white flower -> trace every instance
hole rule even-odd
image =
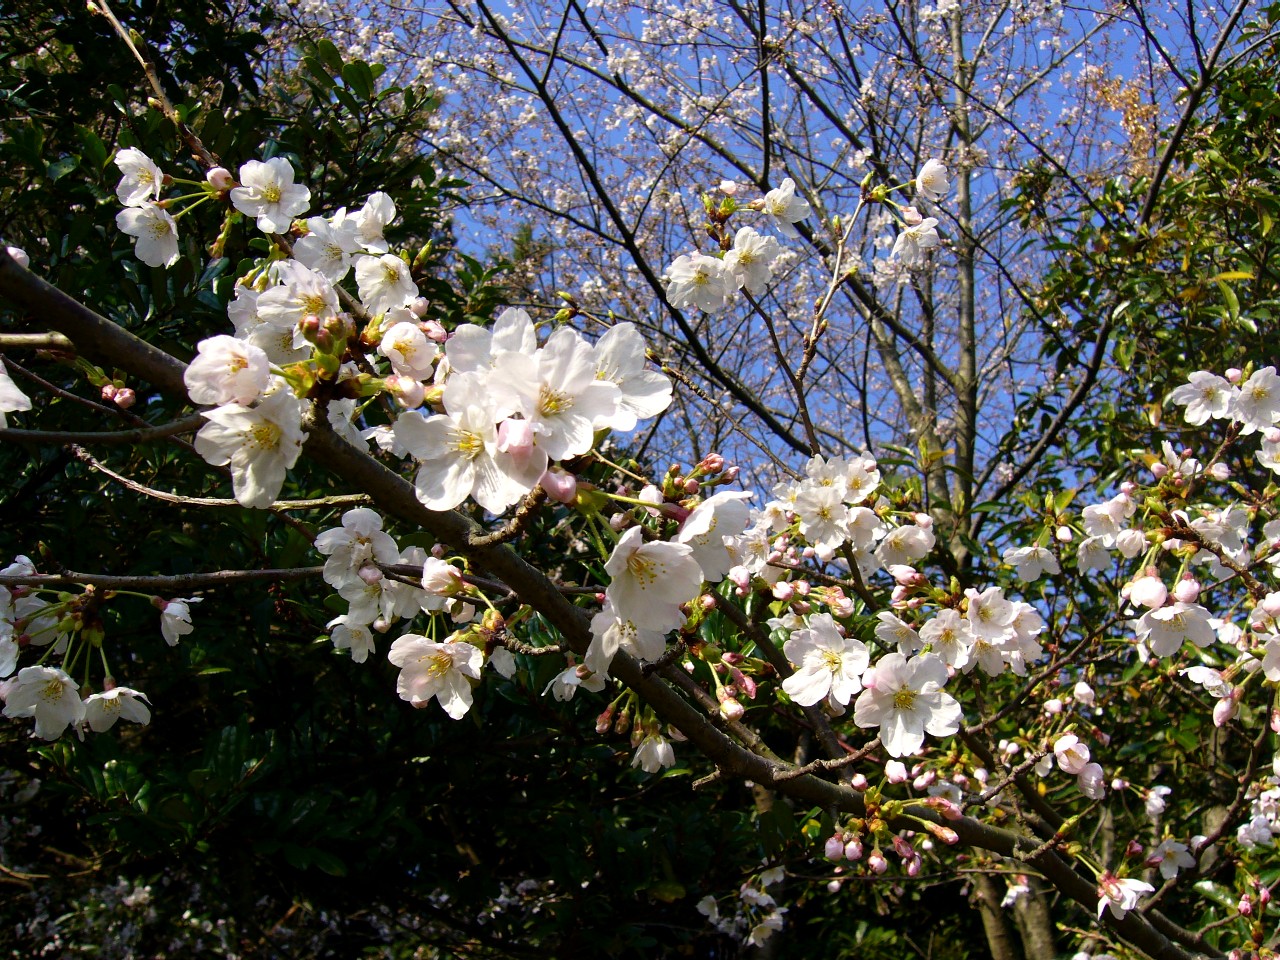
[[[1090,760],[1090,751],[1087,745],[1079,741],[1078,737],[1073,734],[1065,734],[1055,741],[1053,750],[1059,766],[1063,772],[1073,776],[1080,774]]]
[[[1189,378],[1189,383],[1180,386],[1170,393],[1170,401],[1185,406],[1184,419],[1188,424],[1201,425],[1211,418],[1218,419],[1229,419],[1238,390],[1224,378],[1205,371],[1194,371]]]
[[[170,266],[179,259],[176,222],[167,212],[154,204],[149,203],[136,207],[129,207],[117,214],[116,221],[118,229],[135,239],[135,255],[146,264],[153,267]]]
[[[1248,434],[1265,429],[1280,419],[1280,379],[1273,366],[1267,366],[1256,371],[1240,385],[1232,411],[1233,419],[1242,424],[1241,434]]]
[[[796,184],[792,178],[785,178],[779,187],[768,192],[763,199],[762,209],[773,221],[776,228],[785,236],[792,239],[799,238],[799,233],[794,224],[808,217],[811,211],[810,203],[796,195]]]
[[[1173,656],[1180,648],[1185,640],[1189,639],[1198,647],[1204,648],[1212,644],[1215,639],[1213,628],[1209,623],[1210,616],[1208,611],[1198,604],[1175,603],[1158,609],[1150,610],[1134,623],[1138,639],[1149,646],[1154,654],[1161,657]]]
[[[492,396],[479,374],[456,374],[450,378],[443,391],[446,413],[427,417],[412,411],[402,414],[395,423],[395,438],[422,464],[414,481],[418,499],[432,510],[450,510],[471,496],[488,512],[499,515],[532,489],[546,468],[546,456],[522,459],[500,450]]]
[[[6,414],[14,412],[27,411],[32,409],[32,401],[17,386],[9,376],[2,363],[0,363],[0,428],[7,428],[7,421]]]
[[[388,253],[389,246],[383,235],[384,229],[396,218],[396,209],[393,201],[386,193],[376,192],[371,194],[357,216],[359,228],[358,232],[359,238],[365,249],[378,254]]]
[[[400,321],[386,329],[378,349],[390,362],[394,371],[398,374],[418,380],[429,379],[436,357],[437,351],[416,322]]]
[[[580,664],[570,666],[554,677],[543,690],[543,695],[552,694],[557,701],[565,702],[571,700],[579,687],[592,692],[601,692],[605,687],[605,677],[591,671],[587,666]]]
[[[605,566],[606,571],[612,578],[606,592],[620,619],[633,621],[655,631],[664,632],[684,624],[685,618],[678,607],[696,597],[703,580],[702,572],[693,556],[693,549],[687,545],[657,541],[644,543],[642,527],[635,526],[623,533]]]
[[[1154,848],[1150,851],[1147,861],[1149,865],[1158,864],[1161,875],[1166,880],[1173,879],[1181,869],[1189,868],[1195,866],[1195,859],[1189,852],[1188,845],[1166,837]]]
[[[811,706],[828,698],[843,706],[863,688],[860,679],[869,664],[870,657],[866,645],[856,639],[841,636],[833,619],[828,613],[812,616],[806,629],[795,631],[785,643],[784,651],[789,660],[797,666],[796,672],[782,682],[782,688],[797,704]]]
[[[631,767],[639,766],[645,773],[656,773],[664,768],[673,766],[675,762],[674,751],[669,741],[656,732],[651,732],[640,742],[633,757]]]
[[[359,579],[359,570],[367,564],[395,564],[399,559],[399,549],[393,538],[382,529],[382,519],[376,511],[359,506],[345,512],[341,519],[341,527],[328,529],[320,533],[314,541],[315,550],[328,557],[323,574],[325,581],[336,588]]]
[[[434,696],[452,719],[458,720],[467,713],[473,702],[472,688],[469,679],[479,679],[484,656],[479,649],[463,641],[433,642],[420,635],[406,634],[395,641],[389,650],[388,659],[401,669],[397,682],[397,691],[401,698],[417,706],[425,706]]]
[[[294,348],[302,345],[294,334],[295,325],[306,316],[313,315],[322,320],[339,313],[339,301],[332,283],[320,273],[305,266],[296,260],[282,262],[278,275],[281,282],[260,294],[256,299],[255,312],[258,318],[287,333]]]
[[[586,453],[594,446],[594,423],[606,421],[616,414],[621,394],[615,382],[597,378],[596,356],[591,346],[569,327],[560,327],[534,356],[508,351],[497,358],[487,386],[504,417],[510,409],[517,411],[530,423],[536,445],[552,460],[561,460]]]
[[[890,255],[899,257],[904,265],[911,267],[919,266],[925,259],[925,251],[939,246],[940,240],[936,230],[938,219],[930,217],[923,220],[920,224],[906,228],[899,234]]]
[[[607,678],[613,658],[620,649],[641,660],[653,662],[660,658],[666,648],[665,633],[648,624],[642,629],[635,620],[621,617],[612,603],[606,600],[601,612],[595,615],[591,622],[592,639],[585,656],[585,664],[589,670],[602,678]]]
[[[776,238],[761,234],[752,227],[744,226],[737,231],[732,248],[725,253],[723,262],[736,280],[738,285],[744,287],[750,295],[757,296],[763,294],[772,277],[773,263],[783,250]]]
[[[667,299],[672,306],[681,309],[695,307],[709,313],[716,313],[726,306],[731,289],[732,273],[722,260],[699,253],[679,256],[667,270]]]
[[[134,147],[128,147],[118,152],[113,161],[124,176],[115,190],[120,203],[127,207],[140,207],[150,201],[159,200],[163,185],[163,172],[145,153]]]
[[[218,335],[201,341],[198,345],[198,354],[191,362],[184,373],[184,379],[191,401],[200,405],[218,405],[233,402],[247,405],[258,398],[267,387],[270,376],[270,362],[265,352],[257,346],[227,335]]]
[[[1154,820],[1159,818],[1166,808],[1165,797],[1172,793],[1172,789],[1166,786],[1157,785],[1150,788],[1145,798],[1144,804],[1147,815]]]
[[[949,736],[957,731],[961,717],[961,708],[957,701],[941,689],[947,679],[946,667],[939,658],[925,654],[908,660],[899,653],[889,653],[861,678],[865,688],[855,703],[854,723],[860,727],[879,727],[881,740],[890,756],[899,758],[917,753],[923,744],[926,732],[936,737]]]
[[[4,689],[5,708],[4,716],[11,718],[35,717],[34,736],[48,740],[57,739],[68,725],[79,724],[85,717],[85,706],[78,693],[78,685],[61,669],[42,666],[32,666],[21,669],[16,678],[7,683]]]
[[[284,386],[252,408],[230,403],[201,413],[209,422],[196,435],[195,448],[207,462],[217,466],[230,464],[235,495],[238,502],[247,507],[265,509],[274,501],[284,482],[287,470],[293,466],[300,454],[305,436],[300,425],[304,405]]]
[[[924,164],[920,170],[915,181],[917,195],[927,200],[936,202],[946,197],[950,189],[947,167],[942,162],[931,157]]]
[[[928,651],[941,659],[944,664],[957,670],[962,669],[970,663],[973,638],[970,629],[970,622],[953,609],[942,609],[936,616],[920,627],[919,632],[920,639],[928,646]]]
[[[1034,581],[1046,572],[1053,576],[1061,572],[1057,559],[1047,548],[1040,546],[1031,546],[1006,549],[1003,554],[1003,562],[1015,568],[1018,578],[1024,582]]]
[[[875,628],[875,636],[885,644],[897,646],[899,653],[909,657],[920,651],[924,645],[924,641],[914,628],[889,611],[879,611],[876,616],[880,622]]]
[[[363,249],[358,234],[360,224],[355,218],[348,216],[345,210],[339,210],[332,218],[314,217],[306,220],[309,233],[293,245],[294,257],[301,263],[325,276],[330,281],[336,283],[342,280],[352,267],[352,255]]]
[[[689,545],[693,550],[693,557],[700,567],[707,582],[719,582],[735,563],[730,547],[731,542],[744,531],[750,516],[750,509],[745,502],[753,496],[751,492],[735,491],[722,491],[705,500],[694,509],[685,520],[676,537],[676,542]]]
[[[342,615],[328,622],[326,626],[330,629],[331,639],[336,650],[349,649],[352,661],[356,663],[363,663],[375,648],[374,638],[368,624],[359,622],[348,615]]]
[[[240,167],[239,180],[242,185],[231,190],[230,195],[234,207],[245,215],[256,219],[258,229],[266,233],[283,233],[289,230],[293,219],[306,211],[310,201],[310,190],[305,186],[294,184],[294,171],[288,160],[281,157],[275,157],[265,162],[249,161]]]
[[[151,715],[145,694],[127,687],[117,687],[100,693],[93,694],[84,700],[85,713],[84,720],[94,732],[101,733],[111,728],[120,719],[144,725],[150,723]]]
[[[1099,901],[1097,911],[1099,920],[1108,909],[1118,919],[1122,919],[1128,911],[1136,907],[1140,896],[1154,892],[1154,887],[1148,883],[1130,878],[1120,879],[1105,871],[1100,879],[1098,889]]]
[[[1098,800],[1104,798],[1106,790],[1105,774],[1101,766],[1095,762],[1087,762],[1077,775],[1077,788],[1089,799]]]
[[[907,524],[890,529],[881,541],[876,551],[876,556],[884,566],[897,565],[910,565],[928,555],[935,545],[935,536],[930,529],[913,524]]]
[[[639,420],[654,417],[669,406],[672,398],[672,383],[664,374],[648,368],[645,357],[645,345],[642,337],[631,323],[614,324],[594,346],[596,379],[616,384],[620,392],[617,408],[611,416],[599,418],[593,423],[596,429],[608,428],[621,431],[633,430]]]
[[[410,274],[409,266],[399,257],[392,254],[385,254],[379,257],[363,256],[356,258],[356,277],[361,302],[372,316],[392,309],[406,306],[418,296],[418,289]]]
[[[192,624],[190,604],[202,602],[202,598],[176,598],[163,603],[161,607],[161,632],[168,646],[174,646],[179,642],[180,638],[193,632],[194,628]]]

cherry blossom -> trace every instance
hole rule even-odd
[[[237,210],[249,217],[255,218],[258,229],[265,233],[283,233],[289,230],[293,219],[306,211],[310,202],[310,190],[305,186],[294,183],[294,171],[288,160],[280,156],[266,161],[249,161],[241,166],[239,173],[240,186],[233,188],[230,192],[231,201]]]
[[[393,643],[388,653],[390,662],[401,669],[397,682],[397,691],[400,697],[419,707],[427,705],[435,697],[447,714],[455,721],[465,715],[473,704],[472,680],[479,680],[484,657],[482,651],[468,643],[457,640],[438,643],[416,634],[404,634]]]

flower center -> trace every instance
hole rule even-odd
[[[822,654],[823,662],[826,667],[833,675],[841,672],[843,667],[843,661],[841,655],[835,651],[831,650],[825,650]]]
[[[64,681],[58,678],[53,678],[46,683],[41,691],[41,695],[42,699],[48,702],[57,702],[63,698],[65,687]]]
[[[629,573],[643,587],[650,585],[658,580],[654,563],[649,559],[640,555],[636,551],[627,561],[627,568]]]
[[[271,204],[279,203],[282,197],[282,191],[279,184],[273,183],[263,189],[263,198],[266,203]]]
[[[571,410],[574,405],[574,397],[564,392],[555,390],[543,384],[539,389],[538,406],[539,413],[544,416],[554,416]]]
[[[264,421],[255,425],[250,432],[250,444],[261,449],[272,449],[278,446],[281,436],[281,430],[277,425],[269,421]]]
[[[917,693],[909,687],[903,687],[896,691],[893,696],[893,705],[895,709],[902,710],[912,710]]]
[[[427,676],[434,678],[438,678],[448,673],[452,668],[452,658],[446,653],[437,653],[424,658],[430,662],[427,671]]]
[[[469,460],[474,459],[484,451],[484,441],[480,435],[460,428],[455,431],[453,442],[455,450]]]

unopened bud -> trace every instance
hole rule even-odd
[[[572,474],[558,468],[548,468],[538,482],[550,497],[560,503],[571,504],[577,495],[577,478]]]
[[[722,700],[719,706],[719,712],[724,719],[732,722],[740,720],[744,715],[745,709],[741,703],[735,699]]]
[[[1252,899],[1249,894],[1244,894],[1240,899],[1237,907],[1238,911],[1241,916],[1251,916],[1253,911]]]
[[[1187,577],[1180,580],[1175,584],[1173,592],[1174,599],[1178,602],[1188,604],[1195,603],[1198,599],[1201,588],[1200,582],[1193,578]]]
[[[878,875],[883,875],[887,870],[889,865],[887,859],[878,851],[871,854],[867,861],[868,868],[874,873]]]
[[[1074,538],[1074,534],[1070,527],[1063,525],[1059,525],[1055,531],[1055,539],[1059,542],[1064,543],[1068,543],[1072,542]]]
[[[1230,382],[1234,384],[1239,383],[1242,376],[1242,370],[1233,367],[1226,370],[1224,376]]]
[[[608,708],[597,717],[595,727],[596,733],[600,735],[606,734],[609,730],[613,722],[612,709]]]
[[[125,387],[116,391],[114,398],[115,404],[122,409],[130,409],[136,402],[136,393],[130,388]]]
[[[30,261],[27,253],[21,248],[14,246],[6,246],[7,253],[18,265],[24,268],[29,268]]]
[[[691,477],[685,479],[681,485],[684,492],[691,495],[699,493],[700,487],[700,483],[695,479]]]
[[[837,833],[827,839],[824,848],[824,854],[828,860],[838,861],[844,859],[845,843],[841,835]]]
[[[1169,467],[1162,462],[1156,462],[1151,465],[1151,472],[1156,479],[1160,479],[1167,475]]]
[[[391,623],[384,618],[380,617],[375,619],[371,625],[373,630],[380,634],[384,634],[391,628]]]
[[[416,297],[409,305],[409,309],[416,317],[421,318],[425,316],[429,308],[429,301],[423,297]]]
[[[358,576],[362,581],[371,586],[380,582],[383,578],[383,573],[377,566],[371,565],[363,565],[358,572]]]
[[[101,396],[104,401],[110,402],[114,400],[118,388],[113,383],[107,383],[101,389]]]
[[[721,181],[718,188],[720,192],[726,196],[735,196],[739,190],[739,186],[735,181],[726,179]]]
[[[1217,481],[1224,482],[1230,478],[1231,474],[1231,468],[1225,463],[1220,461],[1211,465],[1207,473]]]
[[[223,167],[219,166],[215,166],[206,172],[206,180],[216,191],[225,191],[230,189],[235,185],[235,180],[230,171]]]
[[[444,343],[448,340],[450,335],[441,323],[435,320],[429,320],[421,323],[420,328],[430,341],[437,343]]]
[[[1142,844],[1135,839],[1131,839],[1127,845],[1125,855],[1127,857],[1137,857],[1143,854],[1144,848]]]
[[[844,847],[844,858],[849,861],[855,862],[861,859],[863,855],[864,849],[862,842],[856,838],[848,840]]]

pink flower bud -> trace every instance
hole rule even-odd
[[[371,625],[373,630],[381,634],[385,634],[391,627],[391,623],[384,618],[380,617],[375,619]]]
[[[837,833],[827,839],[824,848],[824,854],[828,860],[838,861],[844,859],[845,843],[841,835]]]
[[[1150,468],[1152,474],[1157,480],[1162,478],[1167,475],[1169,467],[1165,463],[1161,462],[1154,462]]]
[[[136,402],[136,393],[130,388],[125,387],[116,391],[114,398],[115,404],[122,409],[130,409]]]
[[[1222,727],[1235,717],[1238,710],[1238,705],[1235,698],[1229,696],[1218,700],[1214,707],[1212,716],[1215,727]]]
[[[425,316],[429,308],[429,301],[423,297],[416,297],[409,305],[409,309],[416,317],[421,318]]]
[[[728,483],[732,483],[737,480],[740,472],[740,467],[736,464],[727,468],[723,473],[723,479]]]
[[[937,775],[935,771],[930,770],[923,773],[916,777],[912,782],[913,789],[920,791],[924,791],[937,780]]]
[[[924,220],[918,209],[913,206],[902,207],[901,213],[904,224],[908,227],[914,227],[919,225]]]
[[[869,782],[865,775],[858,773],[853,776],[849,782],[852,789],[859,792],[865,791],[869,786]]]
[[[794,594],[794,589],[789,581],[780,581],[773,586],[772,594],[776,600],[787,601],[791,600]]]
[[[364,565],[358,571],[358,575],[362,581],[369,585],[373,585],[379,582],[383,579],[383,573],[377,566],[369,565]]]
[[[705,475],[712,475],[717,474],[724,470],[725,466],[724,458],[719,454],[713,453],[708,455],[697,465],[697,470]]]
[[[856,838],[848,840],[844,847],[844,858],[849,861],[855,862],[861,859],[864,851],[862,842]]]
[[[867,861],[868,868],[874,873],[878,875],[883,875],[887,870],[889,865],[887,859],[884,858],[878,850],[870,855]]]
[[[607,733],[612,725],[613,722],[612,709],[607,707],[596,719],[595,728],[597,734],[602,735]]]
[[[1061,699],[1053,698],[1043,704],[1044,713],[1051,715],[1057,715],[1061,713],[1063,709],[1063,703]]]
[[[610,528],[616,532],[620,532],[626,528],[631,524],[631,519],[627,514],[619,513],[611,516],[608,521]]]
[[[530,420],[506,418],[498,427],[497,447],[500,452],[508,453],[518,458],[527,458],[533,449],[534,439],[533,424]]]
[[[938,796],[936,797],[930,797],[926,802],[929,806],[936,810],[945,818],[951,820],[959,820],[962,816],[962,812],[959,806],[952,801],[944,797]]]
[[[1242,376],[1242,371],[1238,368],[1231,367],[1227,369],[1224,373],[1225,378],[1230,382],[1234,384],[1239,382]]]
[[[1086,682],[1080,680],[1073,689],[1073,698],[1078,702],[1087,706],[1094,706],[1096,697],[1095,692],[1091,686]]]
[[[1257,893],[1257,897],[1259,906],[1264,909],[1268,905],[1272,898],[1270,888],[1266,886],[1259,886]]]
[[[685,479],[681,485],[684,492],[691,495],[698,493],[701,488],[700,483],[695,479],[691,477]]]
[[[101,388],[101,396],[104,401],[110,402],[114,400],[118,389],[113,383],[108,383]]]
[[[1224,482],[1230,478],[1231,474],[1231,468],[1225,463],[1220,461],[1211,465],[1208,471],[1209,476],[1218,481]]]
[[[1160,578],[1153,576],[1143,576],[1134,581],[1130,586],[1129,598],[1135,605],[1147,607],[1149,609],[1158,609],[1164,605],[1167,599],[1167,590]]]
[[[415,409],[423,404],[425,396],[425,384],[411,377],[392,374],[385,381],[388,391],[397,404],[406,409]]]
[[[1241,916],[1251,916],[1253,911],[1252,904],[1252,899],[1249,894],[1243,894],[1240,899],[1237,907],[1238,911]]]
[[[733,197],[739,192],[739,186],[735,181],[726,179],[721,181],[718,187],[719,191],[726,196]]]
[[[750,575],[746,568],[742,566],[735,566],[728,571],[727,578],[734,584],[737,589],[738,595],[743,596],[749,591],[750,585]]]
[[[1173,596],[1176,602],[1188,604],[1195,603],[1198,599],[1201,588],[1200,582],[1193,578],[1187,577],[1178,581],[1173,590]]]
[[[223,167],[216,166],[209,169],[206,173],[206,181],[216,190],[221,191],[225,191],[233,187],[236,181],[230,171]]]
[[[1062,525],[1056,528],[1055,533],[1055,537],[1058,542],[1065,543],[1069,543],[1073,541],[1074,535],[1070,527]]]
[[[1125,481],[1120,484],[1120,491],[1128,496],[1132,496],[1138,489],[1137,485],[1131,481]]]
[[[735,699],[728,699],[721,702],[719,708],[719,712],[725,720],[732,721],[740,720],[745,713],[745,709],[741,703]]]
[[[1131,839],[1127,845],[1125,855],[1127,857],[1136,857],[1141,855],[1144,850],[1143,845],[1135,839]]]
[[[561,503],[568,504],[572,503],[576,497],[577,489],[577,481],[574,475],[557,468],[548,468],[540,478],[539,483],[551,498]]]

